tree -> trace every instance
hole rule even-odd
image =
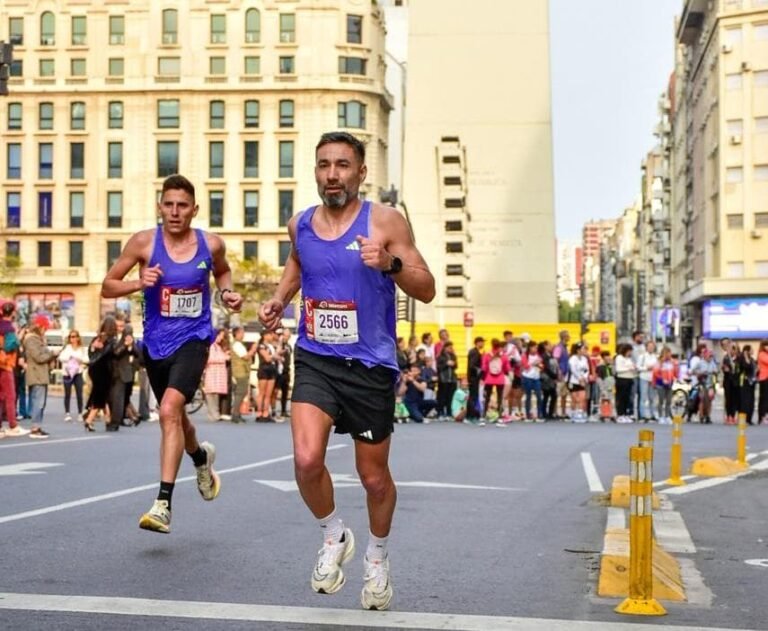
[[[21,265],[21,260],[18,256],[6,255],[0,257],[0,296],[5,296],[12,299],[16,286],[15,279]]]
[[[558,300],[558,321],[562,323],[571,322],[581,322],[582,306],[580,302],[573,305],[568,302],[563,300]]]
[[[244,300],[240,318],[243,323],[258,319],[258,309],[260,304],[272,296],[275,290],[281,275],[281,271],[264,262],[257,259],[240,259],[237,255],[227,254],[232,270],[233,288],[243,296]]]

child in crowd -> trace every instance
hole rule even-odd
[[[596,368],[599,397],[600,402],[599,407],[599,413],[600,421],[604,422],[608,421],[615,422],[616,418],[613,404],[614,400],[615,381],[613,365],[611,359],[611,355],[609,351],[600,352],[601,362]]]

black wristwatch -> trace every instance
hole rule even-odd
[[[392,260],[391,264],[390,269],[382,271],[382,274],[387,275],[392,275],[398,273],[402,270],[403,266],[402,259],[396,256],[392,256]]]

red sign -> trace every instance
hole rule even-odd
[[[463,315],[463,323],[465,327],[472,327],[474,324],[474,315],[472,311],[465,311]]]

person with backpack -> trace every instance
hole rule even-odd
[[[451,406],[454,394],[457,388],[458,382],[456,373],[457,359],[454,350],[454,345],[449,339],[443,343],[437,361],[437,375],[438,379],[437,402],[438,415],[447,420],[452,416],[451,411]]]
[[[484,385],[484,410],[488,410],[492,392],[495,388],[496,394],[496,403],[497,409],[503,408],[503,394],[507,376],[511,369],[508,358],[504,353],[502,344],[499,340],[494,338],[491,343],[491,351],[483,356],[482,365],[482,374]]]
[[[546,420],[554,420],[557,397],[557,390],[558,366],[557,362],[552,355],[550,342],[545,341],[538,344],[538,353],[542,360],[541,379],[543,418]]]
[[[24,436],[30,432],[18,425],[16,415],[16,403],[15,370],[20,342],[17,335],[14,321],[15,307],[14,303],[5,302],[0,310],[0,438],[7,436]],[[3,412],[9,426],[8,430],[2,431],[2,418]]]
[[[554,358],[558,363],[559,370],[557,388],[557,392],[560,403],[560,413],[559,418],[567,419],[567,401],[569,393],[567,382],[567,378],[569,367],[569,359],[568,344],[571,336],[567,330],[562,330],[559,334],[559,342],[554,348],[552,353]]]
[[[675,381],[678,377],[679,368],[678,363],[673,357],[670,347],[663,347],[658,361],[652,371],[652,382],[657,394],[658,408],[658,422],[661,424],[671,424],[672,420],[672,412],[671,408],[672,396],[672,388]]]
[[[473,347],[469,350],[467,358],[467,377],[469,388],[469,402],[467,408],[466,420],[473,421],[479,418],[481,413],[480,408],[480,384],[482,377],[483,349],[485,342],[484,338],[480,337],[475,337]]]

